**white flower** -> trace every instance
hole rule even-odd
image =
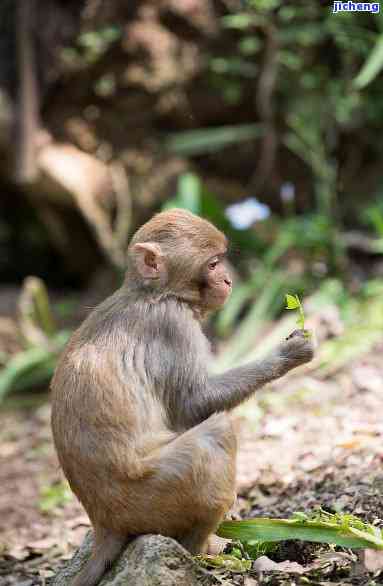
[[[240,230],[247,229],[255,222],[266,219],[270,216],[270,209],[267,205],[260,203],[256,198],[252,197],[239,203],[229,206],[225,211],[226,216],[234,227]]]

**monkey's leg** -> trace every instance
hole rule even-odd
[[[210,534],[214,532],[235,498],[235,471],[236,439],[231,422],[226,413],[213,416],[179,436],[147,459],[145,463],[150,471],[149,479],[140,481],[135,492],[135,510],[129,509],[130,525],[136,533],[158,533],[176,538],[186,548],[193,554],[203,550]]]
[[[206,552],[210,546],[210,537],[215,531],[225,515],[218,513],[210,519],[210,522],[202,523],[198,526],[194,527],[189,533],[178,539],[179,543],[193,555]]]
[[[119,467],[118,473],[100,477],[106,484],[98,484],[97,499],[88,500],[88,494],[77,487],[76,493],[86,509],[94,526],[96,537],[93,555],[75,580],[72,586],[94,586],[130,538],[143,534],[153,533],[173,537],[193,554],[204,551],[210,533],[214,532],[235,498],[235,471],[236,439],[231,422],[226,413],[213,416],[178,436],[143,460],[144,476],[140,479],[128,481]]]
[[[211,511],[198,526],[195,526],[191,532],[185,534],[179,541],[190,553],[195,554],[206,552],[213,555],[217,555],[223,552],[224,549],[229,540],[223,539],[215,535],[214,534],[220,523],[226,518],[230,509],[226,508],[223,510]],[[236,497],[236,493],[234,493],[233,500],[235,501]],[[217,487],[218,491],[221,487]]]

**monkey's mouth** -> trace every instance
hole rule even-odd
[[[206,286],[201,289],[201,295],[202,303],[207,309],[212,310],[218,309],[223,306],[228,299],[232,291],[232,286],[227,284],[222,283],[220,286],[213,287],[209,286]]]

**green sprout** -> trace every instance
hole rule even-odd
[[[286,301],[286,305],[285,309],[290,310],[298,310],[299,314],[297,321],[297,325],[303,330],[305,330],[305,317],[304,313],[303,308],[298,295],[285,294]]]

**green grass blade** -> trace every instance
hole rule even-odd
[[[34,382],[41,383],[44,379],[48,380],[53,371],[57,355],[62,349],[66,343],[69,337],[69,332],[61,331],[52,338],[51,343],[51,348],[34,347],[18,353],[12,356],[1,372],[0,375],[0,401],[4,398],[7,393],[17,388],[20,383],[20,388],[25,388],[29,381],[32,385]]]
[[[195,214],[199,215],[201,212],[202,185],[200,179],[193,173],[185,173],[179,178],[177,192],[175,197],[169,200],[163,205],[162,210],[165,211],[177,207],[185,209]]]
[[[18,377],[30,370],[41,365],[47,359],[47,350],[40,348],[32,348],[22,352],[21,352],[12,357],[0,375],[0,401],[12,388],[14,383]]]
[[[230,125],[213,128],[203,128],[170,134],[166,138],[164,144],[164,148],[170,152],[180,155],[198,155],[202,154],[216,152],[228,146],[238,143],[255,139],[262,135],[262,127],[258,124],[250,123],[252,124],[234,125]]]
[[[354,86],[358,89],[362,89],[365,87],[377,77],[381,71],[383,67],[383,35],[380,35],[377,40],[376,45],[370,53],[367,60],[360,71],[357,76],[354,80]]]
[[[330,523],[314,521],[302,521],[294,519],[271,519],[264,518],[240,521],[226,521],[221,524],[217,532],[220,537],[246,542],[254,540],[269,542],[274,542],[294,539],[319,543],[327,543],[349,548],[361,549],[366,548],[383,549],[383,539],[375,537],[368,533]]]

